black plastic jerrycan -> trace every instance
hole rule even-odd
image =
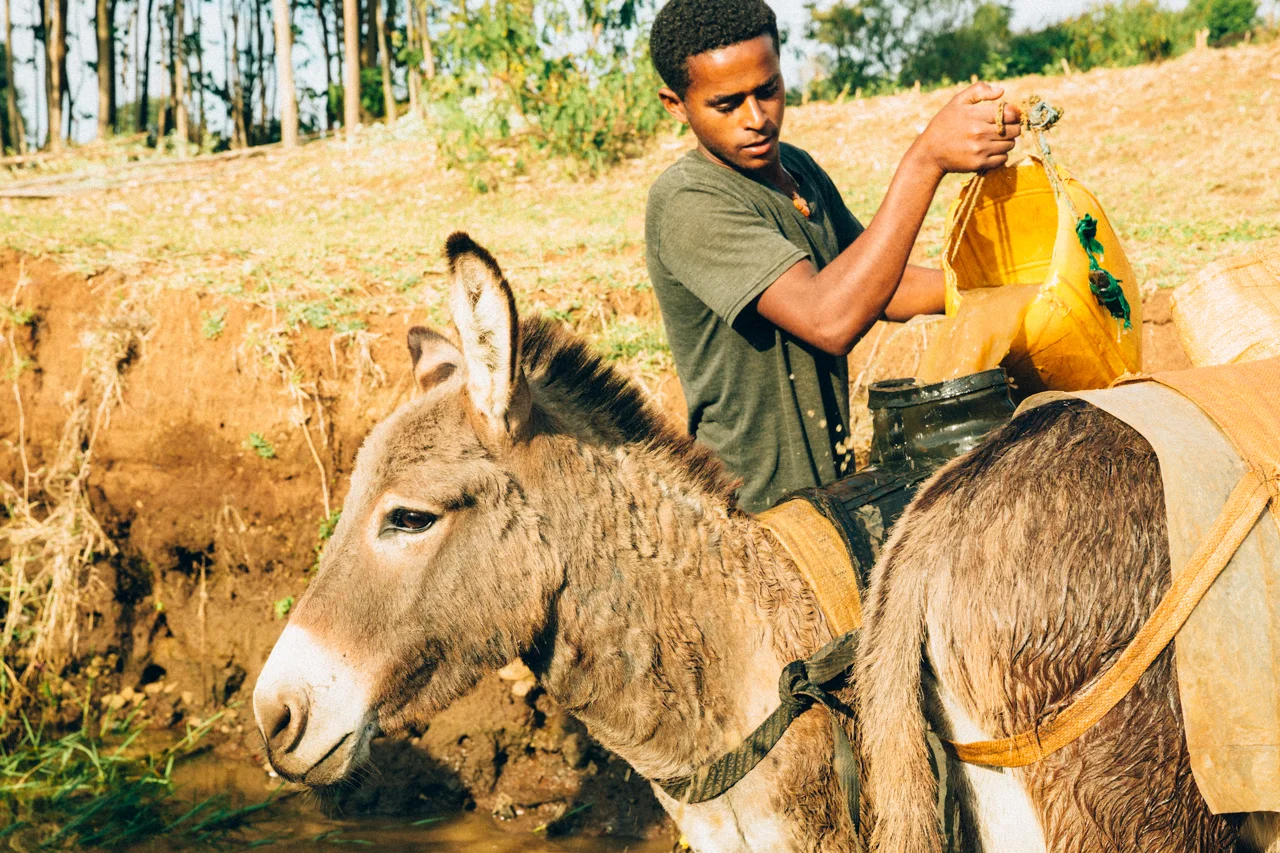
[[[921,387],[912,379],[897,379],[871,385],[867,402],[873,418],[873,436],[868,467],[826,486],[801,490],[783,499],[802,497],[812,504],[839,529],[864,587],[891,529],[917,491],[920,484],[945,463],[975,447],[991,431],[1011,419],[1015,409],[1005,371],[1000,368]]]

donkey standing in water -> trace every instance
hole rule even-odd
[[[370,739],[432,715],[469,690],[481,676],[521,656],[554,699],[586,724],[592,736],[652,781],[688,774],[735,747],[778,706],[778,675],[786,663],[806,657],[832,638],[815,600],[783,548],[731,500],[731,486],[714,456],[668,427],[633,385],[572,337],[541,319],[518,321],[512,293],[492,257],[463,234],[454,234],[446,246],[453,286],[451,308],[461,345],[418,327],[408,336],[420,395],[374,429],[359,454],[340,523],[324,551],[318,574],[294,610],[255,687],[254,706],[272,766],[285,778],[318,787],[337,783],[368,758]],[[826,710],[800,716],[771,753],[726,794],[700,805],[681,804],[654,790],[694,847],[701,851],[854,851],[857,837],[832,766],[832,738]]]
[[[960,743],[1006,737],[1051,719],[1101,673],[1142,626],[1171,583],[1164,497],[1156,454],[1139,432],[1079,400],[1046,404],[1017,418],[927,482],[898,524],[873,574],[856,680],[867,798],[874,821],[872,848],[880,853],[924,853],[941,849],[933,802],[934,781],[925,747],[925,706],[939,734]],[[949,779],[959,796],[968,849],[994,853],[1066,851],[1229,851],[1235,846],[1280,852],[1276,815],[1229,818],[1211,814],[1191,776],[1171,647],[1165,649],[1119,705],[1073,743],[1022,769],[1004,771],[969,765]]]

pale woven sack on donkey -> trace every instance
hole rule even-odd
[[[1256,472],[1269,488],[1269,511],[1263,511],[1238,549],[1193,610],[1174,640],[1178,685],[1187,742],[1197,786],[1213,813],[1280,812],[1280,358],[1251,363],[1205,368],[1141,377],[1107,390],[1036,395],[1024,404],[1023,409],[1068,396],[1078,397],[1124,421],[1149,441],[1159,460],[1167,512],[1171,576],[1177,579],[1189,566],[1235,489],[1250,472]]]
[[[1172,293],[1172,313],[1183,347],[1194,366],[1236,363],[1280,356],[1280,241],[1271,241],[1256,246],[1243,256],[1214,262]]]

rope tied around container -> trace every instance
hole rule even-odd
[[[1089,260],[1090,274],[1090,290],[1101,305],[1115,318],[1122,321],[1125,329],[1131,328],[1131,310],[1119,280],[1102,266],[1104,247],[1096,238],[1098,222],[1090,214],[1080,215],[1060,174],[1046,135],[1064,115],[1065,111],[1034,94],[1020,104],[1021,124],[1038,149],[1038,158],[1059,203],[1067,206],[1076,224],[1076,235]],[[978,173],[966,187],[959,214],[960,227],[951,233],[948,260],[954,259],[961,238],[977,205],[984,178],[983,173]],[[997,105],[997,124],[1003,136],[1005,101],[1001,99]]]

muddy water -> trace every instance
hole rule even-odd
[[[918,380],[923,384],[935,383],[996,368],[1008,353],[1021,328],[1028,309],[1038,292],[1040,285],[1008,285],[964,291],[962,303],[954,318],[946,322],[940,333],[934,338],[922,359]]]
[[[309,793],[282,791],[278,781],[250,762],[223,759],[212,754],[188,760],[175,768],[174,775],[180,800],[196,802],[221,793],[229,796],[233,807],[250,806],[272,796],[274,804],[237,839],[245,843],[264,842],[267,850],[310,853],[327,845],[355,845],[347,849],[376,848],[383,851],[474,851],[478,853],[596,853],[670,853],[674,842],[668,837],[652,840],[589,836],[559,836],[550,839],[545,831],[506,830],[485,812],[433,813],[428,802],[423,804],[423,814],[405,817],[328,815]],[[164,853],[195,848],[156,838],[131,850]]]

